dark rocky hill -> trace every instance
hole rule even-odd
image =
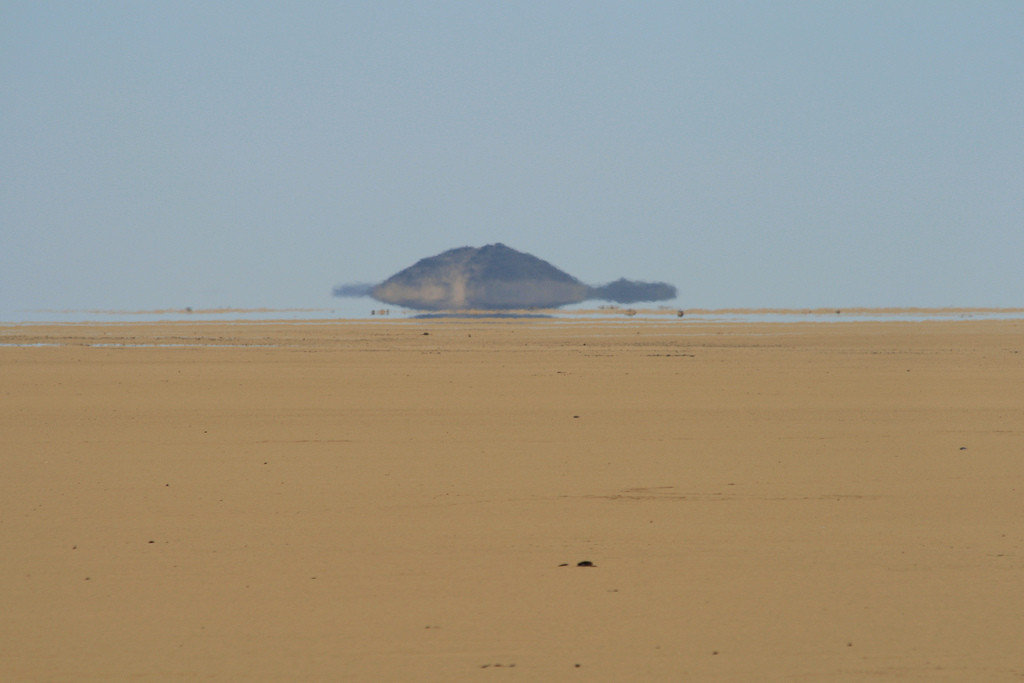
[[[622,303],[633,303],[674,299],[678,292],[673,285],[659,282],[653,283],[631,281],[624,278],[620,279],[602,286],[592,287],[589,298],[600,299]]]
[[[675,298],[676,291],[673,286],[662,283],[641,283],[622,279],[601,287],[591,287],[545,261],[530,254],[517,251],[500,243],[477,248],[467,247],[456,248],[421,260],[373,287],[338,286],[334,294],[341,296],[367,292],[374,298],[385,303],[421,310],[492,310],[538,308],[550,308],[597,298],[626,303]]]

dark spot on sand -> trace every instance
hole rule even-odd
[[[595,567],[596,565],[592,564],[594,563],[588,560],[584,560],[586,561],[581,561],[577,563],[578,568],[579,567]]]

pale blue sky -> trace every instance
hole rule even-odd
[[[0,0],[0,319],[24,308],[332,306],[331,287],[340,282],[381,280],[421,258],[458,246],[505,242],[595,284],[623,277],[673,282],[684,306],[1022,306],[1024,290],[1024,1],[695,2],[263,2],[241,1],[61,2]]]

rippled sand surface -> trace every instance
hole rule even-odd
[[[1024,323],[1017,321],[744,324],[444,319],[373,322],[201,322],[0,327],[0,578],[0,680],[356,680],[360,681],[1019,680],[1024,674],[1024,505]]]

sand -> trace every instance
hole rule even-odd
[[[0,607],[0,679],[7,681],[167,680],[334,681],[1020,680],[1024,665],[1024,322],[774,324],[407,320],[379,322],[11,326],[0,328]]]

